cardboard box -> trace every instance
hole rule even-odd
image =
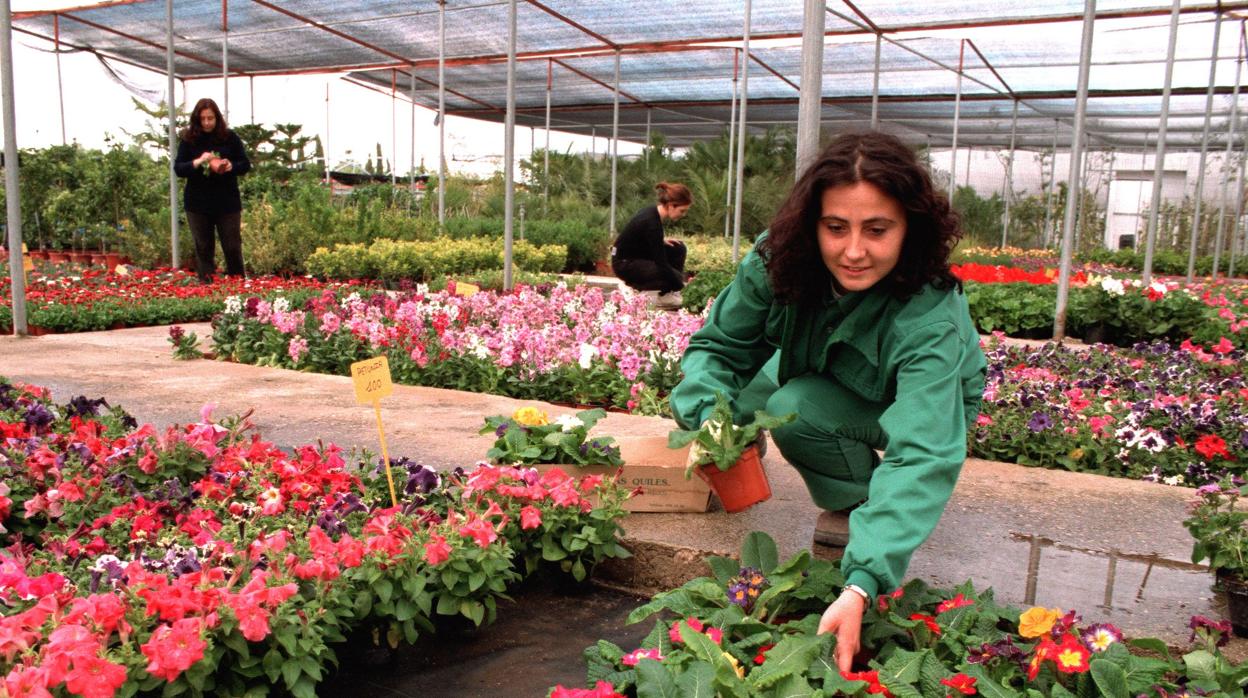
[[[620,478],[621,486],[631,489],[641,487],[642,493],[627,500],[623,508],[630,512],[705,512],[710,504],[710,489],[706,482],[696,476],[686,480],[684,474],[688,448],[673,450],[667,448],[666,437],[617,437],[624,465]],[[612,475],[616,469],[609,466],[571,466],[537,465],[537,469],[542,472],[558,466],[568,474],[593,474]]]

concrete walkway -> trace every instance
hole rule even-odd
[[[1192,490],[1096,476],[973,460],[968,460],[954,495],[935,533],[915,554],[909,572],[936,585],[954,585],[973,578],[978,588],[993,586],[999,602],[1079,609],[1086,621],[1114,622],[1133,636],[1156,636],[1177,644],[1185,643],[1191,614],[1223,615],[1206,570],[1190,564],[1191,539],[1181,524]],[[123,406],[141,421],[160,425],[197,421],[202,404],[215,403],[218,416],[255,409],[253,419],[265,439],[287,447],[323,441],[378,450],[372,408],[356,405],[350,379],[214,361],[173,361],[164,326],[33,338],[0,337],[0,376],[51,388],[58,403],[84,393]],[[784,557],[809,546],[817,511],[799,479],[772,448],[765,461],[775,496],[769,501],[741,514],[632,514],[626,519],[627,543],[636,557],[598,570],[602,583],[647,593],[708,573],[700,559],[707,554],[735,554],[746,532],[763,529],[776,539]],[[396,385],[394,394],[382,402],[391,457],[407,456],[442,469],[475,463],[488,449],[493,437],[476,435],[485,415],[509,414],[522,403],[505,397]],[[663,419],[610,413],[595,432],[617,436],[665,435],[672,423]],[[206,323],[185,326],[205,338],[211,332]],[[566,408],[546,406],[555,415]]]

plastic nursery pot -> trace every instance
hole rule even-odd
[[[1217,577],[1219,585],[1226,593],[1227,605],[1227,613],[1232,625],[1233,633],[1238,637],[1248,637],[1248,581],[1238,576],[1219,571]]]
[[[771,498],[772,493],[756,446],[751,446],[746,449],[737,463],[724,472],[713,464],[705,465],[697,469],[698,475],[708,483],[710,487],[720,499],[727,513],[739,512]]]
[[[69,261],[69,257],[68,253],[60,251],[52,251],[48,253],[47,259],[50,263],[65,263]]]

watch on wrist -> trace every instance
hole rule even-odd
[[[870,596],[866,591],[856,584],[846,584],[843,590],[851,592],[861,597],[865,604],[870,605]]]

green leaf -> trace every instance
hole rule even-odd
[[[302,674],[301,667],[296,663],[291,661],[287,661],[282,664],[281,669],[282,677],[285,682],[287,687],[293,689]]]
[[[703,662],[693,662],[685,672],[676,677],[676,684],[681,698],[714,698],[715,690],[713,686],[715,671],[711,665]]]
[[[1128,645],[1159,654],[1170,662],[1174,662],[1168,647],[1162,640],[1154,638],[1140,638],[1136,639],[1127,640]]]
[[[810,685],[803,677],[796,675],[790,675],[783,679],[765,694],[770,698],[809,698],[815,690]]]
[[[823,638],[816,636],[799,636],[787,636],[766,653],[766,661],[750,675],[749,680],[752,688],[766,688],[775,684],[787,676],[804,674],[813,662],[819,655],[824,644]]]
[[[372,586],[378,598],[381,603],[388,603],[393,592],[393,583],[388,579],[381,579]]]
[[[1102,695],[1108,698],[1131,698],[1128,689],[1126,672],[1118,665],[1110,661],[1098,658],[1091,661],[1090,672],[1094,682]]]
[[[985,698],[1018,698],[1019,693],[1002,685],[993,679],[984,669],[982,665],[968,665],[964,672],[969,676],[976,678],[976,688],[979,695]],[[1054,691],[1053,696],[1058,695]]]
[[[672,676],[663,664],[652,659],[642,659],[637,665],[637,698],[680,698],[681,695]]]
[[[1205,650],[1197,650],[1184,655],[1183,660],[1188,677],[1200,681],[1217,682],[1216,657]]]
[[[777,547],[773,539],[765,533],[760,531],[753,531],[747,535],[741,551],[741,559],[743,566],[759,568],[764,574],[769,574],[778,566],[778,552]]]
[[[716,579],[720,584],[727,585],[731,579],[737,576],[740,570],[740,565],[737,560],[728,557],[718,556],[711,556],[706,559],[707,564],[709,565]]]
[[[880,670],[880,681],[891,688],[892,684],[914,684],[919,680],[924,659],[932,651],[926,649],[920,652],[915,652],[899,649],[892,655]]]

